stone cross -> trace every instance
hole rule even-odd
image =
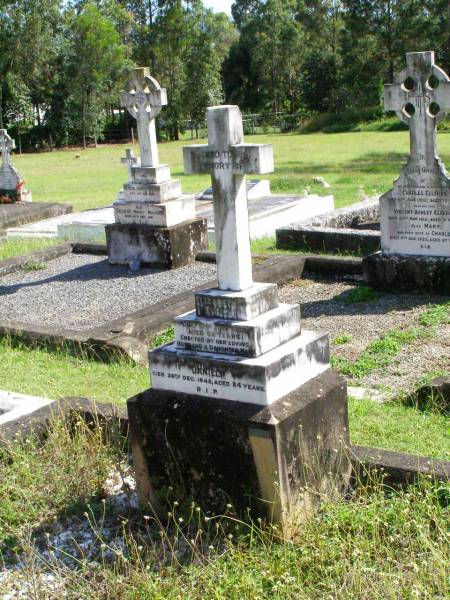
[[[132,167],[138,165],[139,163],[139,158],[135,156],[134,155],[133,149],[127,147],[126,152],[126,156],[121,158],[121,162],[122,164],[126,164],[128,168],[128,178],[131,183],[132,180]]]
[[[141,159],[141,165],[144,167],[153,167],[158,166],[158,155],[155,122],[155,118],[160,112],[163,106],[167,104],[166,90],[161,88],[159,84],[149,73],[149,68],[136,68],[132,70],[132,76],[128,83],[128,90],[121,93],[121,106],[127,109],[131,116],[135,118],[137,122]]]
[[[444,71],[435,65],[433,51],[423,52],[406,53],[407,67],[396,78],[395,83],[385,85],[385,111],[395,111],[397,115],[410,128],[411,162],[420,163],[430,166],[436,158],[436,126],[446,115],[450,107],[450,80]]]
[[[15,148],[15,142],[8,134],[6,129],[0,129],[0,145],[2,157],[2,164],[4,167],[10,164],[9,155],[10,151]]]
[[[213,191],[215,232],[219,289],[238,291],[247,289],[253,285],[246,186],[245,181],[245,174],[260,174],[272,172],[274,168],[272,144],[258,144],[252,145],[243,143],[243,129],[241,113],[238,106],[219,106],[207,108],[208,133],[208,145],[197,145],[183,148],[185,172],[189,174],[194,173],[211,173]]]

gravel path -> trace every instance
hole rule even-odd
[[[59,327],[81,331],[96,328],[130,313],[212,280],[216,275],[216,265],[198,263],[171,271],[164,270],[142,269],[132,273],[127,267],[111,266],[105,258],[97,256],[69,254],[48,262],[45,269],[27,272],[20,271],[0,278],[0,321],[16,321],[32,325]]]
[[[348,283],[305,280],[300,280],[284,287],[280,291],[280,298],[285,302],[295,303],[300,301],[302,309],[302,326],[308,329],[327,331],[330,335],[333,354],[355,361],[369,343],[389,330],[418,326],[419,315],[426,310],[427,305],[447,301],[449,297],[420,294],[383,294],[377,299],[365,302],[347,303],[343,301],[346,294],[356,286]],[[411,389],[423,374],[433,371],[450,371],[450,325],[443,325],[438,327],[432,339],[420,339],[410,345],[404,347],[387,368],[374,371],[357,382],[361,385],[376,388],[388,388],[395,392]],[[335,338],[346,333],[351,339],[346,343],[341,345],[335,344]]]

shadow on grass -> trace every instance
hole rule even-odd
[[[398,173],[407,160],[408,154],[400,152],[370,152],[345,163],[309,163],[305,164],[298,161],[290,161],[282,165],[276,167],[275,175],[294,176],[309,175],[312,173],[322,174],[329,173],[350,172],[348,171],[367,173]]]
[[[368,302],[362,301],[348,302],[348,292],[338,297],[322,300],[301,303],[302,313],[302,318],[314,318],[332,316],[365,315],[384,315],[389,312],[401,310],[408,310],[423,306],[427,306],[431,303],[436,304],[444,303],[448,302],[448,298],[441,296],[433,296],[426,294],[384,294]]]
[[[400,170],[406,163],[408,159],[408,154],[400,152],[390,152],[386,153],[382,152],[370,152],[358,158],[340,165],[340,168],[346,171],[350,170],[357,171],[364,173],[377,173],[381,174],[390,173],[394,173],[399,174]]]

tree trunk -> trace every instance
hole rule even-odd
[[[3,111],[3,81],[0,81],[0,128],[2,129],[4,128]]]
[[[86,144],[86,128],[85,107],[85,100],[84,95],[83,93],[82,104],[82,131],[83,145],[83,149],[86,149],[87,145]]]

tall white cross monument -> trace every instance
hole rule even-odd
[[[398,117],[410,128],[410,157],[391,190],[381,197],[381,246],[384,254],[394,254],[450,257],[450,180],[446,170],[437,154],[436,141],[436,126],[446,115],[450,109],[450,80],[446,73],[434,64],[434,51],[407,53],[406,58],[407,67],[396,76],[395,83],[385,85],[385,110],[395,111]]]
[[[258,497],[269,519],[282,525],[285,512],[292,507],[309,515],[322,497],[337,498],[346,487],[352,469],[347,453],[348,431],[346,384],[340,376],[330,370],[328,334],[301,329],[300,305],[279,302],[276,284],[252,281],[245,174],[272,172],[274,164],[271,145],[244,145],[241,113],[236,105],[208,108],[209,145],[184,148],[185,169],[189,173],[210,173],[212,178],[219,287],[195,292],[195,310],[175,317],[175,342],[150,351],[149,358],[152,388],[127,402],[139,498],[144,505],[149,501],[163,513],[167,509],[159,504],[155,492],[170,486],[185,492],[205,510],[220,514],[226,502],[231,502],[238,512]]]
[[[137,122],[138,134],[141,157],[141,165],[144,167],[155,167],[159,165],[155,122],[155,118],[160,112],[163,106],[167,105],[167,99],[166,90],[160,87],[159,83],[151,76],[147,67],[139,67],[132,70],[132,75],[128,83],[128,90],[122,92],[121,97],[121,105],[128,110],[131,116],[135,118]]]
[[[209,145],[196,145],[183,148],[184,156],[184,165],[186,174],[197,173],[211,173],[214,205],[214,216],[219,289],[238,291],[252,287],[252,269],[245,175],[270,173],[274,170],[273,147],[269,144],[243,144],[243,128],[241,112],[237,106],[218,106],[207,109],[208,132]]]

